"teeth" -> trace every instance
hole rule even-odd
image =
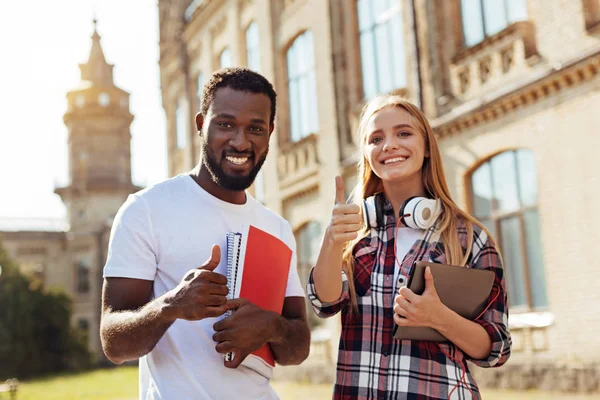
[[[384,164],[388,164],[394,162],[402,161],[406,160],[406,157],[395,157],[397,158],[392,158],[384,161]]]
[[[237,165],[241,165],[247,162],[248,161],[248,157],[242,157],[244,158],[227,156],[226,159],[230,162]]]

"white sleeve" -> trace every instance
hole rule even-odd
[[[115,217],[111,231],[107,259],[104,269],[103,277],[118,277],[148,280],[154,280],[157,267],[157,260],[153,237],[152,226],[148,206],[142,197],[135,195],[130,195],[127,200],[121,207]]]
[[[288,279],[285,295],[285,297],[305,297],[305,293],[302,287],[297,268],[297,257],[296,242],[291,227],[288,222],[284,221],[282,223],[283,237],[284,241],[292,250],[292,256],[290,264]]]

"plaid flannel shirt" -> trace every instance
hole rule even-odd
[[[454,361],[444,354],[436,342],[403,340],[394,339],[393,302],[398,289],[405,284],[415,261],[422,260],[446,264],[444,246],[434,228],[424,231],[423,239],[416,241],[409,253],[404,257],[398,283],[394,281],[395,218],[390,203],[385,201],[383,226],[371,230],[370,234],[357,243],[353,251],[356,262],[354,277],[359,312],[351,312],[348,306],[350,302],[346,274],[342,272],[343,290],[339,299],[330,303],[321,303],[316,294],[312,271],[307,286],[308,296],[317,315],[325,319],[342,311],[342,326],[333,399],[404,399],[409,400],[448,399],[449,394],[458,383],[463,373],[460,363]],[[484,231],[474,225],[472,250],[466,267],[491,270],[495,272],[494,286],[489,301],[500,291],[491,305],[477,321],[489,334],[492,344],[491,351],[487,358],[479,360],[473,359],[449,342],[438,344],[452,357],[463,361],[466,372],[466,378],[452,394],[452,399],[468,399],[472,397],[464,383],[468,384],[476,399],[481,399],[480,393],[464,359],[482,367],[497,367],[503,365],[510,356],[511,340],[508,328],[508,312],[505,282],[501,260],[493,244]],[[463,223],[458,229],[463,252],[467,245],[467,230]]]

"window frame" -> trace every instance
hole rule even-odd
[[[510,7],[508,3],[511,0],[494,0],[497,1],[502,1],[506,23],[499,31],[492,33],[488,33],[488,29],[486,29],[486,21],[485,0],[473,0],[479,2],[480,10],[479,23],[480,21],[483,33],[483,37],[478,41],[474,43],[468,44],[465,32],[464,13],[462,0],[458,0],[458,3],[460,15],[460,24],[462,36],[462,41],[464,48],[470,48],[476,46],[487,39],[496,35],[504,30],[509,26],[514,23],[527,20],[529,17],[528,0],[523,0],[525,7],[527,11],[526,18],[513,20],[509,19],[510,13]]]
[[[258,23],[253,20],[248,25],[244,32],[245,34],[246,56],[246,61],[248,68],[256,72],[260,73],[261,68],[260,57],[260,37]],[[255,46],[249,48],[249,35],[251,28],[255,33],[256,37],[256,41]],[[250,65],[251,59],[255,53],[258,65],[256,69]]]
[[[177,101],[174,114],[175,124],[175,147],[178,151],[187,148],[188,144],[188,136],[189,124],[187,115],[187,111],[185,105],[185,100],[182,98]]]
[[[479,221],[486,219],[494,230],[492,234],[499,249],[502,249],[501,221],[516,217],[518,221],[522,268],[520,277],[523,281],[525,304],[509,307],[512,312],[519,313],[540,312],[549,311],[549,300],[547,290],[546,265],[543,261],[541,267],[544,273],[545,304],[540,306],[534,306],[531,276],[532,267],[530,266],[527,242],[527,231],[525,219],[526,212],[535,211],[539,213],[539,193],[534,202],[527,205],[522,204],[522,196],[519,172],[520,168],[517,156],[518,151],[530,151],[533,158],[533,150],[525,148],[512,148],[499,151],[482,160],[472,167],[465,177],[467,193],[466,194],[468,212]],[[511,211],[499,211],[490,203],[489,215],[483,217],[475,213],[475,195],[473,177],[478,170],[487,164],[490,172],[489,179],[493,198],[495,193],[494,179],[491,162],[495,158],[508,152],[513,153],[514,170],[516,182],[516,191],[519,202],[519,209]],[[514,272],[504,264],[505,278]],[[538,180],[538,174],[535,179]]]
[[[226,46],[219,54],[219,69],[231,67],[234,67],[233,54],[229,46]],[[226,55],[229,59],[224,61],[228,61],[230,65],[225,65],[225,64],[223,59]]]
[[[318,220],[312,219],[304,222],[294,231],[294,235],[297,245],[297,265],[298,273],[302,286],[306,286],[311,268],[314,267],[313,263],[304,259],[304,251],[307,247],[310,248],[311,242],[314,240],[318,241],[317,247],[319,247],[323,233],[323,226]],[[308,323],[311,330],[321,325],[321,320],[312,311],[312,307],[308,301],[306,305]],[[309,235],[313,229],[316,234],[314,237]],[[314,255],[315,262],[319,254]],[[303,268],[308,265],[307,269]]]
[[[199,110],[201,105],[202,96],[203,88],[205,82],[203,73],[200,70],[196,75],[196,80],[195,78],[196,86],[196,109]]]
[[[409,83],[409,70],[405,32],[405,25],[404,12],[402,3],[394,0],[390,1],[390,7],[382,12],[391,14],[385,21],[376,21],[375,10],[375,3],[382,0],[355,0],[357,24],[357,31],[358,57],[360,61],[361,78],[362,82],[361,87],[363,99],[369,99],[381,93],[396,92],[407,88]],[[386,29],[386,35],[388,38],[388,51],[391,57],[387,61],[392,63],[391,69],[394,70],[399,67],[395,65],[397,61],[404,64],[404,76],[398,78],[393,71],[390,75],[391,86],[390,90],[386,90],[383,86],[380,71],[382,64],[387,64],[379,58],[382,53],[379,49],[383,44],[380,44],[376,33],[379,28]],[[365,62],[364,51],[362,45],[363,35],[371,35],[372,63],[373,71],[369,71],[369,75],[373,75],[373,85],[374,93],[367,93],[365,86]],[[370,26],[361,28],[361,12],[360,1],[367,2],[366,6],[371,17]],[[397,29],[400,29],[401,36],[395,40],[393,21],[394,13],[398,13],[401,24]],[[401,53],[400,60],[393,56],[394,53]],[[403,79],[403,82],[396,82],[396,78]],[[401,48],[396,47],[401,44]],[[379,14],[377,18],[382,17]]]
[[[86,260],[80,260],[75,263],[75,291],[78,295],[83,296],[89,295],[91,291],[91,281],[90,277],[91,273],[91,266]],[[81,271],[86,271],[86,278],[84,282]]]
[[[306,30],[299,33],[291,42],[284,54],[284,58],[286,62],[286,73],[285,77],[288,105],[287,109],[288,115],[288,123],[289,131],[288,142],[294,143],[299,142],[313,134],[318,132],[320,128],[317,88],[316,63],[314,41],[314,36],[311,30]],[[301,50],[303,52],[312,51],[311,57],[305,70],[297,72],[293,70],[293,76],[289,76],[292,74],[291,65],[297,65],[297,62],[290,62],[290,58],[297,57],[296,53]],[[309,100],[314,93],[314,101],[302,101],[302,96],[301,89],[305,90],[306,96]],[[298,89],[294,99],[291,98],[293,94],[291,89],[293,84],[296,84]],[[301,48],[301,43],[307,43],[310,39],[310,46]],[[303,81],[306,82],[305,87],[300,86]],[[309,118],[303,119],[304,114],[309,116]]]

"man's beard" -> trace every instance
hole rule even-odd
[[[201,150],[202,162],[206,167],[215,183],[224,189],[234,191],[242,191],[251,186],[265,161],[268,152],[268,148],[251,170],[249,174],[245,176],[234,176],[226,174],[222,167],[217,163],[215,155],[209,148],[208,143],[204,143]],[[236,156],[235,150],[226,153],[230,156]],[[251,157],[250,161],[252,161],[254,156]],[[248,153],[239,153],[245,155]]]

